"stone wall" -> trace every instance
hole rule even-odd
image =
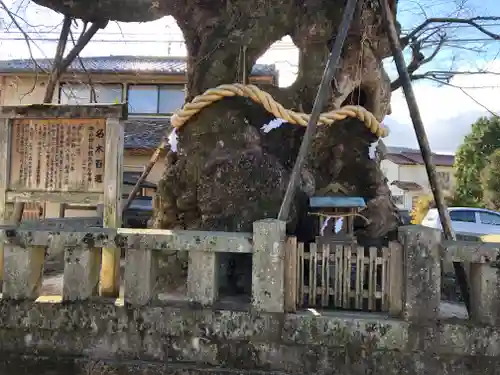
[[[187,305],[171,306],[161,305],[132,308],[109,302],[93,302],[62,304],[52,303],[17,302],[2,300],[0,304],[0,374],[54,375],[65,374],[221,374],[225,373],[252,374],[272,373],[313,374],[495,374],[500,354],[500,327],[475,327],[455,321],[445,321],[430,323],[414,323],[371,314],[335,313],[317,316],[307,312],[296,314],[276,314],[197,309]]]

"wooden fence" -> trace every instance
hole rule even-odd
[[[295,238],[289,238],[287,245],[287,285],[295,289],[287,299],[294,302],[297,307],[334,308],[368,311],[389,311],[391,303],[391,291],[395,299],[401,298],[400,286],[402,281],[402,255],[401,246],[396,242],[391,242],[389,247],[378,248],[374,247],[365,248],[353,243],[324,242],[305,244],[296,242]],[[292,310],[292,302],[288,302],[288,307]]]

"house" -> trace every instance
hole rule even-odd
[[[420,150],[402,147],[387,147],[385,158],[381,163],[382,170],[388,181],[395,204],[401,209],[410,210],[413,206],[420,195],[431,194],[431,191],[427,174]],[[452,154],[433,153],[433,160],[435,164],[439,182],[444,190],[449,191],[453,188],[454,182],[454,174],[453,170],[454,158]]]
[[[54,93],[53,103],[69,104],[108,103],[128,102],[129,117],[124,122],[125,132],[124,169],[122,193],[125,197],[132,189],[157,146],[170,127],[170,115],[184,104],[186,77],[186,58],[179,57],[105,56],[107,57],[85,57],[74,61],[62,77]],[[52,63],[51,59],[40,59],[35,61],[27,60],[8,60],[0,61],[0,105],[12,105],[42,103]],[[276,85],[278,81],[278,73],[274,65],[256,64],[249,79],[251,83]],[[42,203],[38,205],[26,205],[26,217],[60,217],[60,204]],[[164,170],[163,158],[161,156],[143,185],[139,195],[151,197]],[[84,207],[66,207],[64,216],[93,216],[97,213],[94,208],[84,210]]]

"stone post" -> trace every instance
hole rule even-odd
[[[481,324],[491,325],[496,326],[500,325],[500,270],[498,264],[492,264],[488,262],[484,262],[484,257],[480,257],[481,263],[470,262],[470,278],[471,319]],[[491,246],[497,254],[500,240],[500,236],[496,235],[482,236],[482,242],[486,242],[485,246]],[[461,247],[464,248],[463,244]]]
[[[43,279],[43,272],[45,253],[45,248],[40,246],[24,247],[13,245],[5,245],[4,249],[5,253],[5,261],[4,265],[5,269],[3,289],[3,298],[16,299],[23,299],[34,300],[39,297]]]
[[[257,311],[274,312],[284,312],[284,257],[286,234],[286,222],[274,219],[265,219],[253,223],[253,246],[252,279],[252,302],[253,306]]]
[[[219,288],[218,277],[218,269],[217,254],[213,252],[197,251],[189,251],[188,272],[187,282],[188,296],[189,300],[193,302],[197,302],[203,305],[212,305],[217,301]]]
[[[404,294],[403,314],[406,320],[433,320],[438,319],[441,296],[441,243],[442,233],[438,230],[418,225],[399,227],[399,240],[403,246],[404,256],[404,271],[403,288]]]
[[[124,297],[125,303],[137,306],[145,305],[151,302],[157,295],[157,287],[156,289],[158,262],[157,251],[149,248],[133,248],[129,247],[126,251],[126,259],[124,279],[125,283]]]
[[[485,263],[470,263],[471,317],[471,319],[482,324],[497,326],[500,324],[500,270],[497,268]]]
[[[98,295],[99,277],[101,262],[101,250],[98,248],[89,248],[83,244],[75,247],[66,247],[64,251],[64,260],[63,291],[63,301],[70,301],[85,300],[94,296]]]

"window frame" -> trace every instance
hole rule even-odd
[[[68,84],[69,85],[84,85],[91,86],[91,84],[79,81],[65,80],[67,81],[61,81],[58,86],[58,103],[61,104],[62,94],[64,85]],[[98,82],[92,83],[94,84],[104,86],[120,86],[121,88],[121,101],[123,102],[125,84],[122,82],[116,82],[112,81],[114,82]],[[91,92],[89,92],[89,99],[87,104],[100,104],[98,103],[92,103],[91,100]],[[73,105],[79,105],[77,104],[70,104]]]
[[[186,85],[181,83],[177,84],[176,83],[168,84],[162,84],[140,83],[130,83],[132,84],[127,84],[126,89],[126,98],[127,106],[130,106],[129,97],[129,93],[131,88],[139,86],[156,86],[156,113],[152,113],[132,112],[129,109],[129,115],[136,116],[172,116],[174,112],[165,112],[167,113],[160,112],[160,95],[162,87],[175,87],[182,88],[182,91],[185,91]]]

